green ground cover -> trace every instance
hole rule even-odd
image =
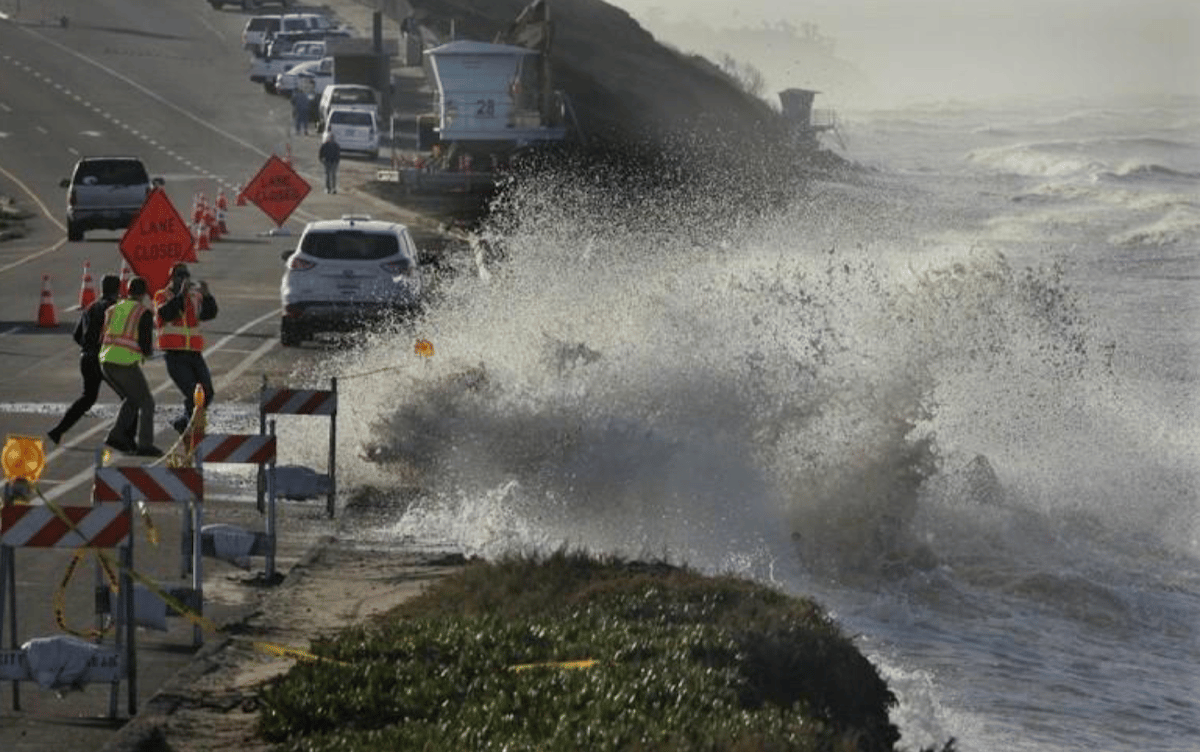
[[[262,690],[259,732],[264,738],[286,750],[800,750],[894,750],[899,734],[887,717],[895,698],[875,669],[814,602],[733,577],[707,577],[683,567],[629,562],[562,551],[547,557],[514,557],[496,562],[474,562],[431,586],[423,595],[378,618],[314,644],[312,651],[326,660],[302,663]]]

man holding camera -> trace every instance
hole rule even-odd
[[[204,343],[199,322],[214,319],[218,312],[217,304],[204,281],[193,285],[187,265],[179,262],[173,267],[168,285],[154,294],[154,305],[158,330],[158,349],[162,351],[168,375],[184,395],[184,415],[171,422],[173,427],[182,434],[186,429],[194,408],[193,394],[197,384],[201,385],[205,394],[205,405],[211,405],[214,393],[210,371],[202,355]]]

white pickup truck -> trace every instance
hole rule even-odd
[[[311,95],[319,97],[327,85],[332,84],[334,76],[334,57],[325,57],[318,60],[301,63],[280,74],[275,80],[275,93],[284,96],[290,97],[297,86],[305,86]]]
[[[272,56],[252,57],[249,76],[251,81],[262,84],[267,93],[275,93],[276,77],[301,63],[322,59],[325,55],[326,46],[324,41],[298,41],[286,52]]]

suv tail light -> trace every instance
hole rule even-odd
[[[287,264],[288,269],[296,271],[302,271],[314,268],[317,264],[306,259],[300,258],[298,254],[294,254],[289,260]]]
[[[408,276],[412,275],[412,264],[406,259],[398,261],[382,263],[381,267],[387,272],[391,274],[398,274]]]

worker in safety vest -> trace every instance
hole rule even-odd
[[[46,433],[55,445],[59,444],[63,436],[85,414],[90,410],[97,400],[104,378],[98,357],[104,330],[105,315],[109,307],[117,302],[120,285],[120,278],[114,274],[105,274],[101,280],[101,296],[81,312],[73,333],[74,339],[80,347],[80,368],[83,384],[82,393],[72,404],[58,423]]]
[[[164,453],[154,445],[154,399],[141,369],[141,362],[153,353],[154,322],[151,310],[146,304],[147,284],[141,277],[135,277],[129,281],[127,297],[115,303],[106,311],[99,359],[104,376],[122,399],[117,419],[105,440],[106,444],[121,451],[147,457],[159,457]],[[136,422],[137,445],[129,444],[129,436],[133,435]]]
[[[178,263],[173,267],[168,285],[154,294],[154,304],[158,334],[157,346],[163,353],[168,374],[184,397],[184,415],[171,422],[174,428],[182,434],[186,429],[194,408],[193,395],[198,384],[204,388],[206,406],[211,406],[214,395],[211,374],[202,354],[204,343],[199,322],[214,319],[218,312],[217,304],[204,281],[193,284],[186,264]]]

